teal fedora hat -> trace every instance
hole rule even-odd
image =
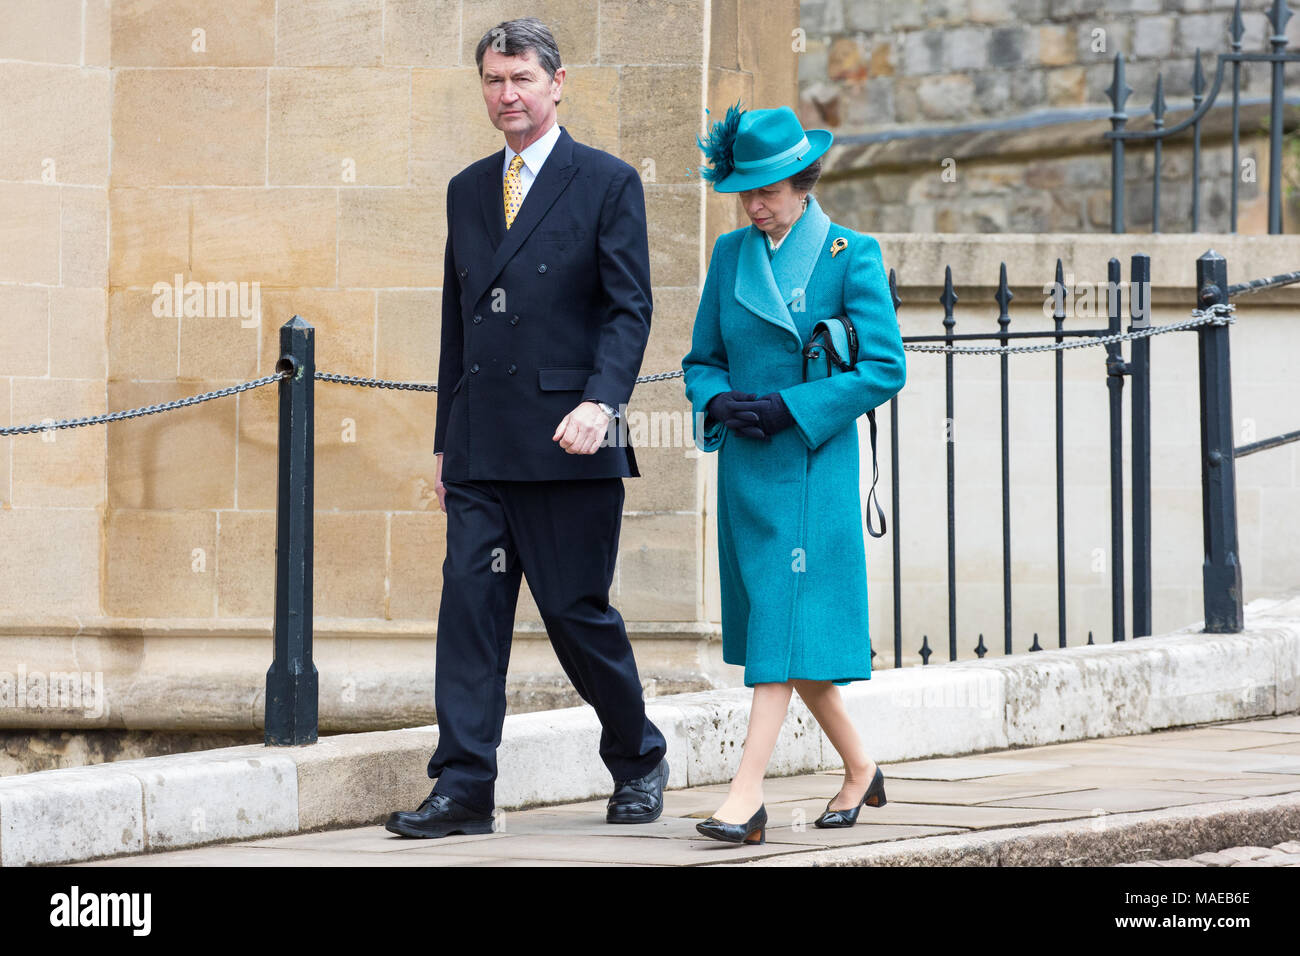
[[[701,175],[712,183],[718,193],[734,193],[771,185],[806,168],[823,155],[833,142],[833,135],[829,130],[817,129],[805,131],[793,110],[788,107],[743,111],[737,104],[729,108],[725,119],[714,124],[706,141],[696,141],[713,165],[701,168]]]

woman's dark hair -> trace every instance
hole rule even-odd
[[[792,188],[798,191],[811,191],[821,176],[823,167],[822,157],[818,157],[812,164],[789,177]]]
[[[552,33],[542,21],[532,16],[502,22],[488,30],[479,41],[476,50],[476,63],[481,77],[484,54],[489,46],[506,56],[519,56],[530,50],[534,51],[539,63],[552,80],[561,65],[560,54]]]

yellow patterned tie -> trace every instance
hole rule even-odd
[[[523,200],[522,182],[519,172],[524,162],[521,155],[516,154],[512,159],[505,177],[504,186],[505,219],[507,228],[511,226],[518,213]]]

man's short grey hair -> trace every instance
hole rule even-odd
[[[489,47],[506,56],[519,56],[530,50],[534,51],[538,61],[551,79],[561,67],[560,53],[550,29],[540,20],[533,17],[526,17],[501,22],[487,31],[480,40],[476,49],[476,61],[479,73],[482,77],[484,53]]]

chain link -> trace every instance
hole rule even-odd
[[[1146,337],[1157,334],[1182,330],[1208,324],[1222,325],[1236,323],[1231,314],[1235,308],[1231,303],[1214,304],[1205,310],[1197,309],[1192,310],[1192,319],[1161,326],[1151,326],[1113,335],[1082,338],[1076,341],[1027,346],[972,347],[912,344],[904,344],[904,350],[932,353],[968,354],[1003,354],[1054,351],[1094,346]]]
[[[358,386],[423,391],[437,391],[437,384],[401,382],[372,378],[366,378],[316,371],[314,378],[320,380]]]
[[[291,374],[283,371],[242,384],[172,401],[124,411],[119,411],[96,416],[60,420],[47,424],[35,424],[18,426],[0,427],[0,436],[41,432],[123,420],[194,405],[272,383]]]
[[[904,344],[905,350],[932,353],[973,354],[1001,354],[1052,351],[1086,347],[1129,340],[1206,325],[1227,325],[1236,322],[1232,314],[1236,308],[1230,303],[1218,303],[1207,308],[1192,310],[1190,319],[1169,325],[1149,327],[1102,337],[1089,337],[1073,342],[1051,343],[1045,345],[1002,347],[971,347],[912,344]],[[95,416],[58,420],[51,423],[0,427],[0,437],[79,427],[128,419],[191,406],[273,383],[294,374],[289,371],[281,371],[245,383],[169,402]],[[316,371],[313,376],[318,380],[357,386],[422,391],[437,391],[437,383],[418,383],[352,376]],[[684,375],[683,369],[637,377],[637,384],[673,379]]]
[[[318,371],[314,374],[316,379],[357,386],[428,391],[437,391],[437,384],[413,383],[371,378],[365,378]],[[684,376],[684,371],[679,369],[671,371],[643,376],[636,378],[637,384],[659,381]]]

